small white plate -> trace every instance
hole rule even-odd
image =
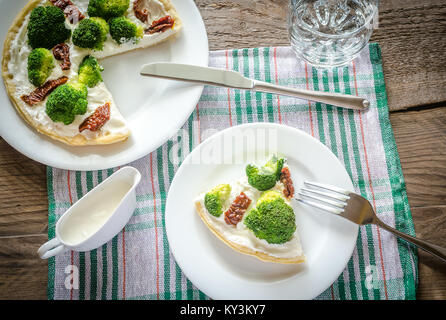
[[[127,120],[132,133],[128,141],[106,146],[72,147],[56,141],[38,133],[23,121],[9,100],[3,84],[0,89],[1,114],[0,119],[0,136],[14,148],[33,160],[55,167],[72,170],[96,170],[119,166],[136,160],[155,150],[173,136],[185,122],[194,109],[202,93],[203,86],[144,77],[139,74],[141,65],[152,62],[175,62],[207,66],[209,54],[207,34],[200,13],[192,0],[172,0],[183,23],[183,29],[177,37],[154,47],[142,49],[101,60],[101,64],[106,69],[103,73],[104,82],[112,93],[121,112]],[[0,39],[1,47],[14,18],[26,4],[26,0],[9,1],[0,0]]]
[[[179,266],[196,287],[213,299],[312,299],[316,297],[331,285],[343,271],[351,256],[356,243],[358,232],[358,226],[342,218],[317,211],[297,202],[293,201],[299,233],[307,261],[299,265],[285,265],[263,262],[254,257],[241,254],[233,250],[218,239],[203,223],[194,208],[194,201],[199,194],[220,183],[227,182],[243,176],[246,164],[254,158],[261,159],[277,152],[287,158],[296,192],[301,188],[304,180],[330,184],[352,191],[354,190],[350,177],[340,162],[330,150],[317,140],[298,129],[278,124],[254,123],[230,128],[222,131],[207,139],[189,154],[174,177],[168,196],[166,208],[166,230],[171,250]],[[214,160],[222,155],[225,165]],[[267,146],[263,141],[269,141]],[[234,164],[228,164],[235,160]]]

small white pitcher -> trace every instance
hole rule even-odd
[[[141,175],[139,171],[132,167],[124,167],[113,174],[80,199],[61,216],[56,225],[56,237],[44,244],[38,249],[38,253],[41,259],[46,259],[64,252],[68,250],[81,251],[87,251],[92,250],[101,246],[110,240],[123,229],[131,217],[136,207],[136,196],[135,189],[141,179]]]

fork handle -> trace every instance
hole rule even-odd
[[[397,230],[389,226],[377,218],[374,223],[380,227],[409,242],[412,243],[421,249],[441,259],[446,262],[446,248],[442,247],[420,239],[411,236]]]

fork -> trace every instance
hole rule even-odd
[[[428,242],[411,236],[397,230],[387,225],[378,218],[372,206],[368,200],[357,194],[342,189],[338,187],[312,182],[304,182],[304,187],[300,189],[298,201],[305,204],[342,217],[351,221],[359,225],[363,225],[374,224],[413,244],[439,258],[446,262],[446,249],[437,245]]]

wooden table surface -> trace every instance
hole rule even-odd
[[[384,73],[389,100],[390,116],[402,165],[417,236],[446,247],[446,44],[446,0],[382,0],[380,6],[379,26],[372,36],[372,41],[378,42],[382,49]],[[0,299],[46,299],[47,262],[37,258],[36,249],[47,240],[47,217],[46,170],[45,166],[28,159],[16,151],[0,138]],[[251,47],[288,45],[286,25],[286,11],[288,0],[195,0],[205,21],[209,38],[210,50]],[[417,298],[422,299],[446,299],[446,265],[424,252],[419,252],[419,284]]]

